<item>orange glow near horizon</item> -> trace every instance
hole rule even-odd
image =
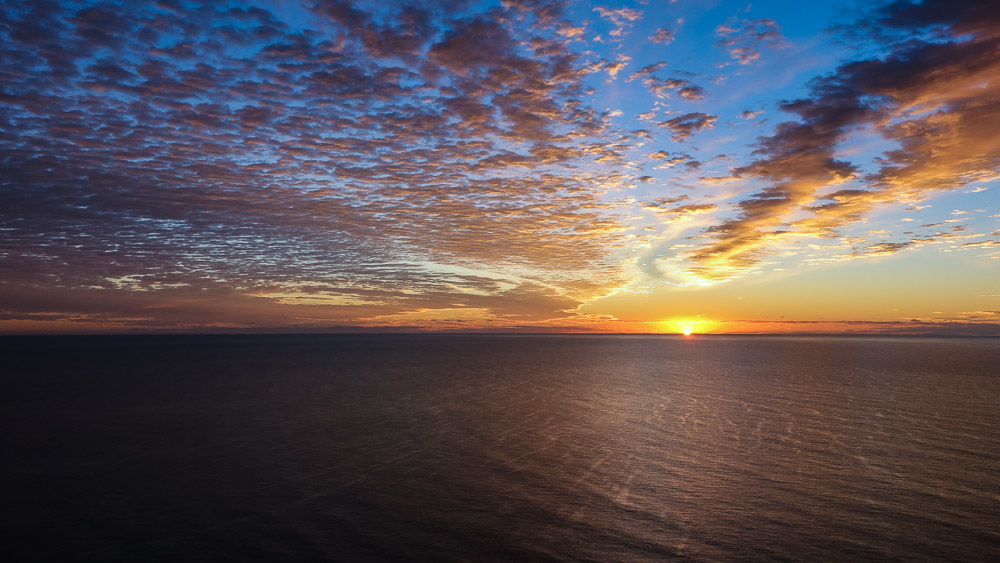
[[[656,324],[659,332],[681,334],[685,336],[689,336],[700,333],[711,332],[710,328],[714,323],[714,321],[699,319],[681,318],[683,319],[673,319],[661,321]]]

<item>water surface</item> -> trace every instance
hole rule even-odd
[[[1,472],[13,560],[507,560],[618,561],[823,560],[984,561],[1000,559],[1000,341],[991,339],[747,337],[358,335],[352,336],[201,336],[22,338],[0,339],[6,366],[0,379],[0,426],[5,460]]]

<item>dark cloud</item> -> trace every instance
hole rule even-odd
[[[628,77],[627,82],[631,82],[637,79],[641,79],[651,75],[657,71],[667,66],[667,63],[662,61],[645,66],[637,71],[634,72]]]
[[[511,55],[515,52],[514,40],[506,27],[495,21],[477,18],[463,23],[446,35],[442,40],[431,47],[430,54],[433,61],[464,77],[488,77],[480,74],[500,70],[508,71],[514,67],[531,63],[525,59]]]
[[[506,8],[513,8],[521,12],[529,12],[533,14],[537,21],[543,25],[550,25],[563,15],[565,7],[563,2],[554,0],[502,0],[501,4]]]
[[[646,155],[650,160],[660,162],[653,168],[662,169],[671,168],[682,163],[689,167],[696,168],[700,166],[700,162],[694,161],[691,155],[683,154],[676,154],[672,155],[666,151],[660,150]]]
[[[927,0],[920,2],[909,0],[897,0],[875,10],[873,17],[859,23],[861,28],[874,29],[882,28],[875,33],[883,32],[887,29],[900,31],[904,39],[909,38],[914,30],[940,30],[944,38],[971,34],[981,37],[996,37],[1000,32],[1000,16],[994,3],[987,0],[959,0],[952,2],[944,2],[940,0]]]
[[[674,77],[663,78],[657,77],[653,73],[665,67],[667,63],[659,62],[642,68],[631,75],[628,80],[630,82],[637,79],[658,98],[670,98],[674,93],[687,100],[702,100],[707,94],[706,90],[700,86],[684,78]]]
[[[939,336],[996,336],[1000,331],[1000,323],[983,321],[996,320],[987,315],[991,312],[976,312],[988,314],[983,315],[955,318],[911,319],[891,321],[849,320],[817,321],[789,320],[770,320],[748,319],[732,321],[733,324],[744,323],[752,327],[757,326],[760,333],[772,333],[776,332],[804,334],[841,333],[839,334],[884,335],[889,334]],[[967,322],[974,319],[978,322]]]
[[[665,216],[672,216],[678,219],[681,219],[687,216],[713,211],[717,209],[717,205],[709,203],[699,204],[688,204],[678,205],[676,204],[689,200],[688,196],[683,195],[672,198],[661,198],[648,202],[644,207]]]
[[[719,117],[703,113],[694,113],[688,113],[662,122],[657,125],[671,130],[671,135],[673,140],[679,142],[706,128],[711,128]]]

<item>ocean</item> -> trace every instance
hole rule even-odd
[[[318,335],[5,337],[0,340],[0,432],[5,561],[998,561],[1000,548],[1000,339],[896,337],[421,335]]]

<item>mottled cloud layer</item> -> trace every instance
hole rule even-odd
[[[39,304],[21,305],[17,296],[39,287],[103,304],[113,292],[152,292],[191,302],[201,294],[267,297],[289,304],[322,295],[329,307],[355,310],[341,319],[356,323],[433,308],[475,308],[497,318],[551,318],[618,277],[620,271],[607,258],[621,228],[598,196],[619,183],[612,166],[622,155],[606,113],[585,103],[586,64],[556,31],[562,10],[559,3],[508,1],[502,7],[456,12],[457,3],[368,6],[341,0],[317,0],[290,14],[278,5],[243,6],[164,0],[157,2],[35,2],[3,6],[0,135],[0,263],[7,316],[36,310]],[[46,310],[87,318],[78,306],[49,304]],[[165,319],[173,298],[145,312],[150,318]],[[143,312],[107,304],[131,320]],[[610,14],[627,22],[628,12]]]
[[[992,1],[894,1],[873,6],[861,19],[834,31],[831,43],[848,37],[862,47],[814,69],[814,55],[800,57],[782,14],[710,11],[683,3],[587,4],[543,0],[396,2],[324,0],[246,2],[41,0],[0,5],[0,330],[206,329],[372,327],[494,328],[609,327],[616,320],[584,314],[586,303],[655,283],[707,285],[749,277],[773,259],[793,257],[792,266],[893,254],[947,241],[952,249],[1000,257],[997,231],[972,227],[971,218],[997,217],[984,207],[928,219],[917,216],[934,196],[963,189],[975,195],[1000,176],[1000,15]],[[907,228],[895,231],[864,226],[885,209],[908,205]],[[771,87],[795,92],[786,99],[762,98]]]

